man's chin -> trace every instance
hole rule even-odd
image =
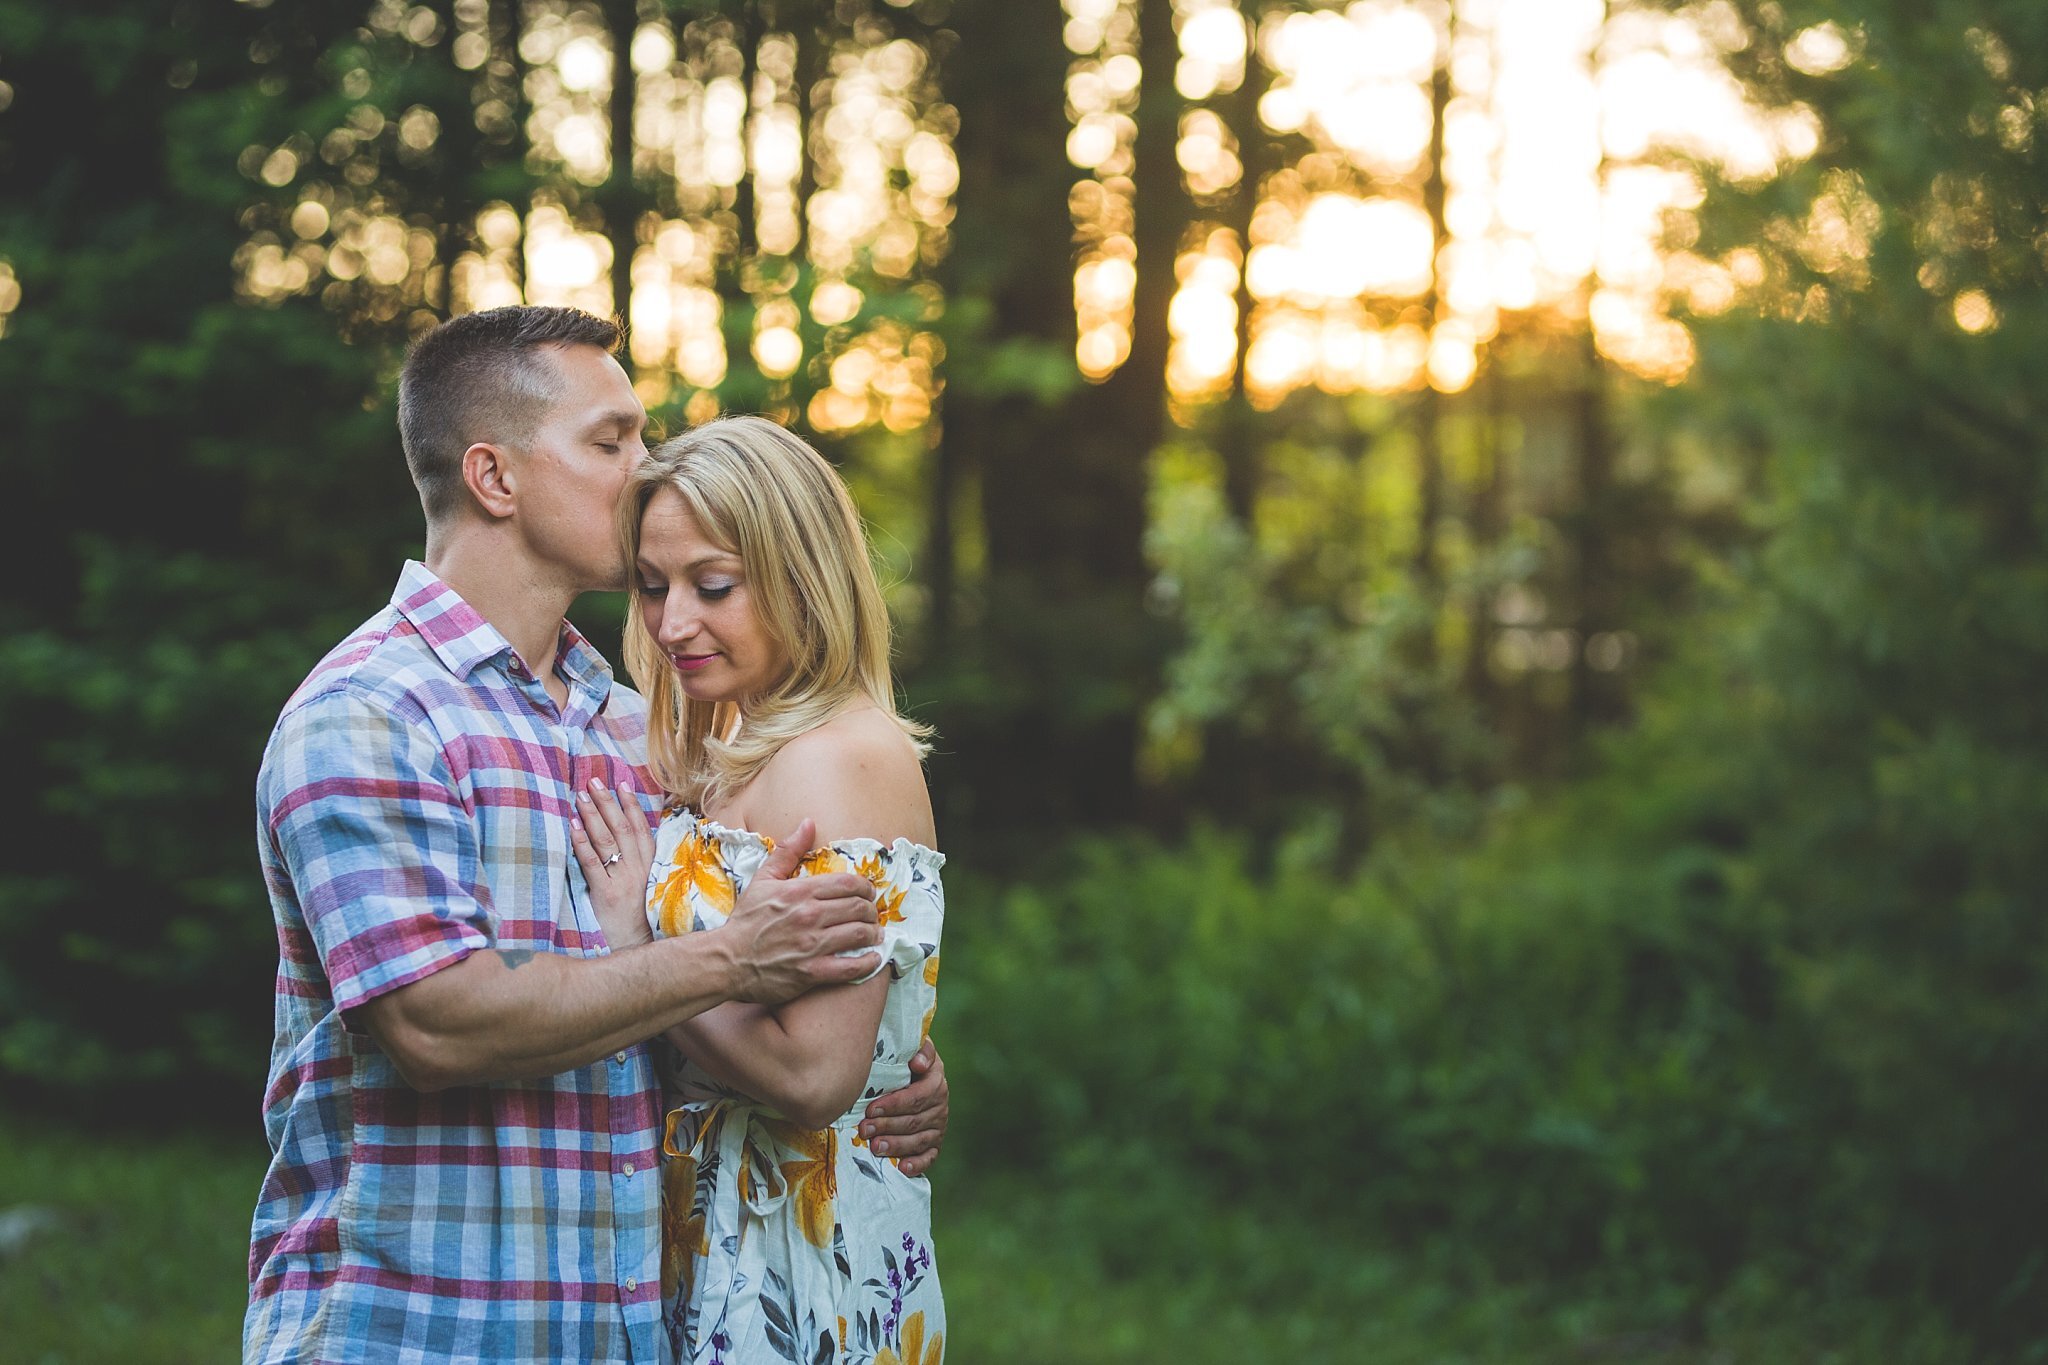
[[[584,585],[579,591],[583,593],[618,593],[627,591],[629,586],[628,576],[623,565],[619,565],[606,572],[589,576]]]

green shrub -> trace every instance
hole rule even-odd
[[[956,916],[944,1037],[961,1095],[961,1138],[970,1158],[1098,1187],[1149,1187],[1167,1201],[1182,1183],[1396,1239],[1470,1241],[1509,1270],[1632,1258],[1673,1277],[1729,1269],[1749,1253],[1751,1212],[1730,1197],[1739,1183],[1760,1200],[1783,1166],[1750,1170],[1746,1156],[1785,1125],[1765,1091],[1747,995],[1761,949],[1727,929],[1724,886],[1707,851],[1635,865],[1573,868],[1522,860],[1511,845],[1471,864],[1392,854],[1349,883],[1286,862],[1268,879],[1248,874],[1245,848],[1213,835],[1178,851],[1130,843],[1079,844],[1057,874],[1030,886],[955,892],[972,907]]]
[[[1995,956],[2018,902],[1980,871],[1940,888],[1910,876],[1923,848],[1877,831],[1824,867],[1805,860],[1817,835],[1844,822],[1815,779],[1802,786],[1759,760],[1775,741],[1731,726],[1751,699],[1727,690],[1720,706],[1683,687],[1611,755],[1608,774],[1515,821],[1475,853],[1392,846],[1348,881],[1283,852],[1271,874],[1242,842],[1211,832],[1176,850],[1134,841],[1077,843],[1025,886],[957,884],[942,1035],[958,1093],[956,1149],[971,1172],[1014,1174],[1066,1193],[1112,1262],[1154,1265],[1213,1243],[1173,1211],[1230,1208],[1296,1225],[1304,1238],[1369,1239],[1506,1278],[1591,1276],[1694,1315],[1733,1293],[1931,1299],[1992,1344],[2048,1340],[2029,1282],[2048,1242],[2022,1096],[2040,1093],[2038,956],[2015,963]],[[1846,903],[1893,924],[1884,932],[1840,915]]]

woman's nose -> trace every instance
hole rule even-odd
[[[688,607],[686,598],[672,593],[665,602],[657,636],[658,641],[667,649],[692,638],[697,633],[699,626],[697,614]]]

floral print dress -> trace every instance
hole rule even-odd
[[[809,1365],[938,1365],[944,1353],[944,1309],[931,1253],[929,1184],[869,1151],[857,1128],[869,1101],[908,1082],[908,1062],[929,1031],[935,1008],[943,903],[942,854],[910,841],[841,840],[806,857],[798,875],[855,872],[876,884],[884,966],[893,975],[861,1101],[827,1128],[806,1131],[664,1047],[663,1320],[678,1365],[740,1365],[779,1360]],[[649,922],[661,937],[708,930],[722,924],[773,844],[763,835],[725,827],[677,807],[662,820],[649,885]]]

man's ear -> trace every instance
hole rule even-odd
[[[500,519],[510,516],[514,509],[515,476],[510,453],[504,446],[480,442],[471,445],[462,454],[461,469],[464,483],[480,508],[487,516]]]

